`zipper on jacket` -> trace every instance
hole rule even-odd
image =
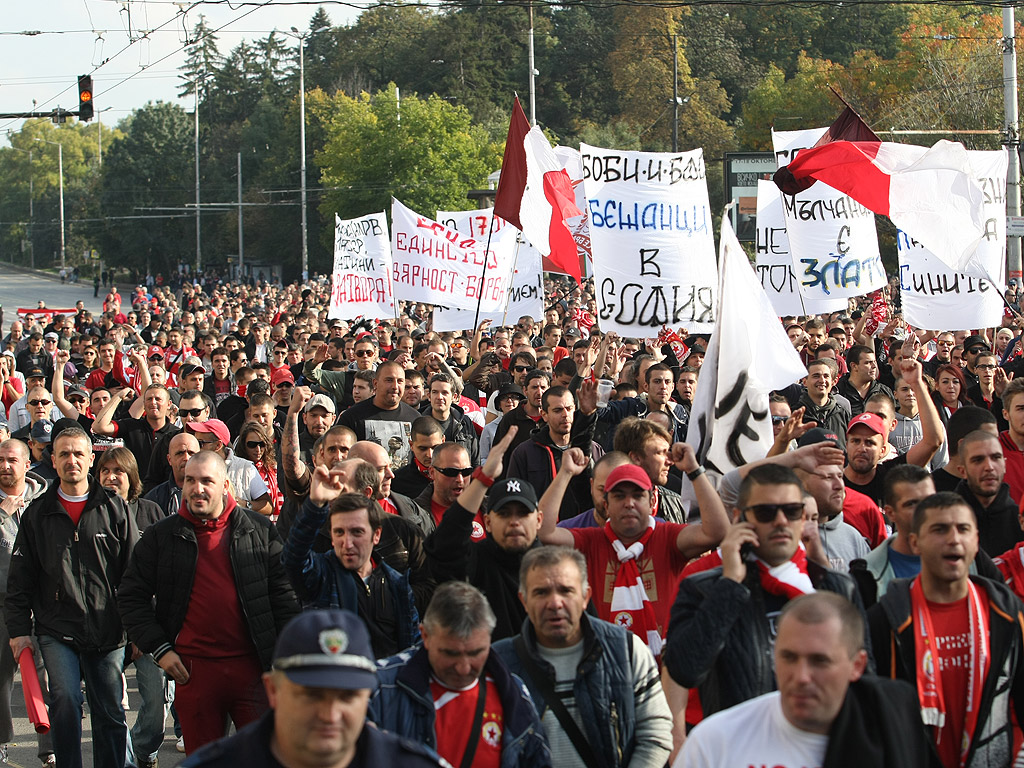
[[[617,754],[617,764],[621,765],[623,756],[621,741],[621,736],[619,724],[619,719],[616,704],[613,700],[610,704],[610,718],[612,730],[613,742],[615,746]]]

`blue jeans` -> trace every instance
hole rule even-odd
[[[130,746],[131,751],[129,758],[135,757],[150,762],[156,759],[165,734],[165,722],[174,696],[174,682],[169,680],[151,654],[144,654],[134,661],[136,669],[136,680],[141,700],[136,721],[131,730]]]
[[[49,679],[51,731],[55,757],[60,768],[83,768],[81,751],[83,698],[81,684],[84,678],[88,699],[93,741],[94,767],[99,768],[124,768],[127,748],[127,726],[122,700],[122,678],[123,648],[104,653],[76,650],[56,638],[44,635],[37,638]]]

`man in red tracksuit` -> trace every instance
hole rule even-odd
[[[182,504],[178,513],[148,527],[134,554],[118,594],[118,603],[129,636],[142,651],[149,652],[176,683],[176,703],[187,754],[227,734],[230,719],[238,729],[257,719],[269,709],[260,676],[269,669],[278,632],[300,610],[280,560],[282,543],[269,519],[237,505],[229,490],[224,460],[213,452],[201,452],[188,461],[185,471]]]

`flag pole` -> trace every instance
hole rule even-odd
[[[488,232],[483,261],[483,268],[478,293],[478,299],[473,326],[474,330],[478,327],[481,308],[482,298],[486,277],[487,267],[490,248],[496,214],[492,212]]]
[[[517,235],[513,261],[508,283],[508,284],[511,289],[512,279],[516,271],[518,255],[522,241],[522,234],[520,231]],[[512,295],[508,295],[506,300],[504,313],[503,317],[502,326],[506,326],[508,315],[508,305]]]

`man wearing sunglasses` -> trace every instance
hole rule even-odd
[[[705,716],[777,689],[771,655],[779,615],[789,599],[819,590],[837,592],[861,607],[861,601],[851,577],[831,571],[808,559],[800,543],[805,521],[802,484],[792,469],[772,463],[752,467],[742,482],[733,515],[735,521],[720,544],[722,566],[683,578],[672,609],[664,660],[670,676],[684,688],[698,687]]]

